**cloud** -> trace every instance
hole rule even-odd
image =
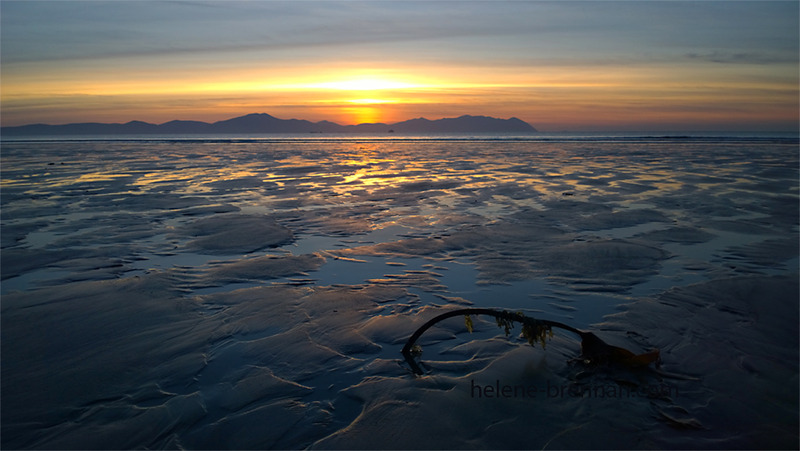
[[[796,64],[800,59],[796,53],[792,54],[785,53],[781,54],[768,52],[737,52],[717,50],[703,53],[690,52],[685,54],[685,57],[691,60],[696,60],[726,64],[754,64],[758,65],[767,64],[779,64],[792,63]]]
[[[171,56],[192,59],[233,58],[237,55],[268,58],[323,57],[369,60],[377,57],[398,56],[415,60],[458,59],[477,62],[499,58],[533,62],[544,60],[578,61],[629,60],[652,57],[653,53],[708,55],[717,49],[749,55],[768,47],[776,52],[797,50],[785,41],[790,32],[797,34],[795,4],[779,5],[769,2],[736,4],[651,2],[411,2],[277,2],[130,2],[11,2],[2,2],[2,63],[138,58]],[[786,18],[795,17],[794,30]]]
[[[442,20],[442,4],[427,2],[411,4],[407,3],[309,2],[178,2],[72,2],[2,2],[3,61],[9,63],[27,61],[117,58],[172,54],[222,53],[257,50],[283,50],[307,47],[325,47],[380,44],[456,38],[461,36],[499,33],[502,29],[465,13],[464,8],[449,12],[447,21]]]

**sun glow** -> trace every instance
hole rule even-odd
[[[382,122],[382,118],[381,109],[369,106],[356,106],[351,108],[345,107],[343,109],[346,114],[350,117],[353,124],[374,123]]]

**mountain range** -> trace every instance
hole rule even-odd
[[[392,124],[372,123],[345,126],[329,121],[312,122],[298,119],[280,119],[265,113],[256,113],[212,123],[196,121],[175,120],[161,124],[155,124],[139,121],[132,121],[125,123],[75,123],[60,125],[34,124],[0,128],[0,134],[7,136],[66,135],[101,135],[176,134],[234,134],[291,133],[427,133],[534,132],[538,131],[529,124],[517,118],[501,119],[491,117],[466,115],[455,118],[447,118],[431,120],[422,117]]]

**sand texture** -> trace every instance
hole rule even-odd
[[[2,448],[7,449],[116,449],[139,448],[226,449],[642,449],[646,448],[745,449],[796,448],[798,444],[798,158],[796,141],[672,139],[585,141],[309,139],[4,142],[2,152],[2,328]],[[604,341],[638,353],[660,348],[662,365],[637,369],[588,365],[580,359],[580,339],[557,329],[545,348],[528,345],[518,324],[507,337],[492,318],[474,317],[472,334],[462,318],[451,318],[428,330],[419,341],[427,374],[415,377],[399,352],[413,331],[438,313],[466,306],[502,308],[596,332]]]

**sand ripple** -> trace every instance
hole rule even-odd
[[[797,446],[798,326],[798,160],[796,142],[700,141],[538,142],[249,141],[239,143],[169,142],[3,142],[2,213],[2,447],[7,448],[229,448],[242,449],[349,448],[785,448]],[[473,334],[455,317],[428,331],[420,342],[430,374],[414,378],[398,351],[411,332],[438,313],[465,305],[506,308],[595,330],[605,341],[640,352],[659,347],[664,361],[661,370],[592,369],[577,361],[579,342],[567,333],[556,333],[545,349],[530,347],[516,329],[507,338],[494,322],[475,317]]]

